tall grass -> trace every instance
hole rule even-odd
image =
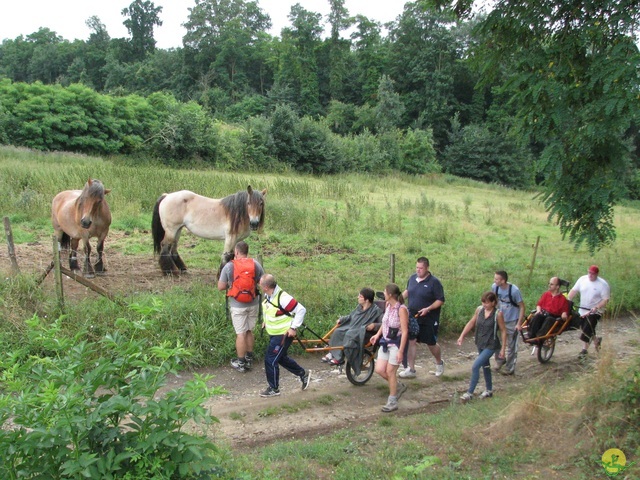
[[[585,273],[589,264],[597,263],[612,288],[611,312],[640,309],[639,264],[636,260],[640,233],[640,211],[636,203],[616,207],[617,242],[592,256],[562,239],[556,226],[548,218],[533,192],[511,190],[447,176],[396,176],[354,175],[315,177],[292,174],[230,173],[207,170],[177,170],[146,163],[138,167],[86,156],[37,153],[0,147],[0,212],[11,217],[16,243],[50,238],[50,201],[59,190],[81,188],[88,177],[100,178],[111,191],[108,197],[114,220],[112,231],[128,231],[126,238],[111,246],[131,255],[149,256],[151,251],[148,229],[153,205],[161,193],[187,189],[216,199],[243,189],[249,184],[258,189],[267,188],[265,232],[250,237],[251,253],[262,256],[266,270],[275,274],[281,285],[308,307],[310,321],[326,327],[355,305],[355,293],[365,285],[380,290],[390,279],[389,255],[395,254],[395,281],[402,287],[414,269],[416,257],[425,255],[431,260],[431,271],[443,281],[446,297],[442,321],[443,334],[459,332],[477,304],[482,293],[490,287],[494,270],[507,269],[511,281],[521,287],[527,308],[533,308],[551,276],[557,275],[572,282]],[[219,362],[227,352],[212,343],[205,318],[223,317],[220,294],[198,286],[164,295],[163,301],[180,320],[166,325],[167,331],[193,337],[192,347],[205,356],[194,361],[200,363]],[[194,248],[187,250],[188,261],[214,267],[223,245],[193,237]],[[540,238],[535,264],[531,266],[536,238]],[[36,307],[46,310],[50,305],[43,299]],[[13,297],[12,289],[4,285],[3,290]],[[119,314],[109,306],[109,315]],[[215,305],[208,309],[204,301]]]

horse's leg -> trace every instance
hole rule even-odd
[[[97,248],[97,253],[98,259],[94,266],[97,275],[103,275],[106,273],[106,269],[104,268],[103,257],[104,243],[106,236],[103,236],[98,239]]]
[[[173,260],[173,257],[171,252],[172,248],[172,244],[163,242],[161,248],[159,259],[161,269],[165,275],[174,275],[178,276],[180,273]]]
[[[174,241],[172,245],[171,252],[172,259],[176,268],[180,270],[181,273],[186,273],[187,269],[186,265],[179,255],[178,250],[178,244],[180,236],[182,231],[182,226],[176,233]]]
[[[186,265],[181,258],[177,251],[177,244],[174,244],[176,248],[172,249],[171,256],[173,261],[175,265],[181,272],[182,273],[186,273],[187,269]]]
[[[95,278],[95,273],[93,267],[90,260],[91,250],[91,246],[88,238],[83,240],[84,245],[85,257],[84,271],[83,273],[86,278]]]
[[[79,243],[79,239],[71,239],[69,246],[69,267],[71,271],[75,271],[79,270],[79,267],[77,259],[77,251]]]
[[[221,263],[217,272],[216,273],[216,279],[219,278],[219,274],[220,274],[224,266],[230,261],[234,259],[234,250],[236,242],[236,236],[227,236],[225,239],[225,250],[221,256]]]

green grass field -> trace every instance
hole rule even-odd
[[[313,320],[328,327],[338,315],[353,308],[357,291],[365,285],[381,290],[390,279],[390,255],[395,255],[395,279],[402,287],[414,269],[416,257],[424,255],[430,259],[432,272],[442,280],[447,299],[443,314],[443,335],[457,335],[492,282],[494,270],[504,269],[523,292],[528,309],[533,306],[553,274],[573,282],[594,262],[613,289],[607,316],[637,311],[640,306],[638,249],[640,234],[640,207],[635,203],[616,207],[617,242],[592,256],[561,239],[557,226],[550,222],[533,191],[518,191],[440,175],[423,177],[354,175],[311,178],[284,171],[283,175],[166,169],[148,165],[134,167],[119,159],[109,160],[72,155],[37,153],[5,147],[0,148],[0,212],[11,220],[15,243],[51,242],[50,201],[59,190],[81,188],[88,177],[99,178],[112,190],[109,199],[113,215],[112,232],[130,232],[110,247],[135,258],[152,256],[148,231],[153,204],[161,193],[187,188],[210,197],[221,197],[247,187],[268,188],[265,232],[248,238],[252,255],[262,255],[266,271],[274,273],[283,287],[305,304]],[[637,373],[619,372],[604,361],[592,376],[574,378],[557,386],[532,385],[531,389],[468,409],[446,408],[435,415],[417,415],[406,418],[381,417],[373,433],[358,427],[308,441],[280,443],[245,454],[227,453],[224,469],[231,478],[534,478],[556,475],[560,478],[591,478],[596,457],[583,460],[585,451],[600,455],[604,447],[621,446],[618,424],[613,425],[611,416],[599,417],[603,427],[591,438],[583,439],[586,419],[592,421],[603,412],[612,412],[623,426],[629,417],[622,405],[637,396]],[[188,366],[216,366],[233,355],[233,336],[219,333],[226,321],[221,295],[210,286],[196,281],[176,286],[164,294],[133,294],[125,300],[139,305],[154,304],[153,328],[145,333],[156,342],[180,340],[193,354],[183,362]],[[35,314],[47,319],[58,315],[55,299],[39,290],[30,275],[11,276],[8,263],[0,265],[0,328],[3,332],[2,348],[25,344],[24,321]],[[59,334],[71,337],[81,328],[90,331],[88,341],[99,338],[113,327],[115,319],[139,315],[103,299],[68,304]],[[189,252],[188,263],[216,267],[222,243],[201,240]],[[547,418],[546,429],[515,421],[532,408],[541,415],[546,414],[541,404],[546,397],[555,399],[560,416]],[[552,465],[541,446],[552,441],[561,448],[578,448],[580,455],[555,455]],[[637,437],[627,433],[625,448],[637,448]],[[379,441],[379,431],[385,431],[392,440]]]
[[[616,207],[617,242],[592,256],[563,239],[532,191],[518,191],[440,175],[426,177],[349,175],[316,178],[287,173],[279,176],[255,172],[247,174],[168,169],[146,165],[137,168],[119,162],[75,155],[45,154],[3,147],[0,151],[0,211],[11,219],[16,244],[51,237],[49,203],[58,190],[80,188],[89,176],[101,179],[112,192],[108,197],[113,215],[112,231],[132,231],[125,242],[109,245],[131,255],[150,255],[148,235],[139,232],[149,227],[152,206],[161,193],[187,188],[216,199],[247,187],[268,188],[265,233],[248,238],[252,255],[261,255],[267,268],[321,320],[353,304],[355,293],[365,285],[381,290],[390,278],[390,254],[395,254],[395,281],[402,286],[414,269],[416,257],[424,255],[430,259],[432,272],[442,280],[447,298],[443,314],[444,330],[458,330],[490,285],[494,270],[504,269],[523,292],[527,306],[533,306],[553,274],[572,282],[585,273],[589,264],[597,263],[613,290],[609,312],[636,310],[640,305],[640,293],[636,281],[640,273],[639,263],[635,261],[640,240],[640,210],[637,204]],[[189,253],[190,261],[214,266],[223,244],[200,240],[196,249]],[[532,248],[540,238],[537,252]]]

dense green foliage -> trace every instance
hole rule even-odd
[[[131,305],[140,317],[136,321],[115,320],[114,330],[95,342],[85,340],[88,332],[80,330],[71,338],[62,333],[63,316],[51,323],[35,316],[26,322],[29,341],[21,348],[16,345],[7,348],[0,361],[0,420],[5,427],[0,432],[0,474],[7,479],[30,478],[101,478],[105,479],[196,478],[220,472],[215,446],[201,432],[187,433],[187,421],[205,426],[214,420],[201,404],[217,390],[207,387],[208,377],[197,376],[183,387],[158,395],[167,375],[174,372],[188,352],[178,343],[161,342],[155,346],[138,334],[152,327],[154,313],[160,305],[151,306]]]

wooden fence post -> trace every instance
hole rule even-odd
[[[64,299],[62,279],[59,250],[57,238],[54,234],[52,237],[53,241],[53,257],[54,269],[55,289],[59,307],[61,312],[65,311],[64,310]]]
[[[531,262],[529,276],[527,284],[528,286],[531,284],[532,276],[533,271],[536,258],[540,239],[540,236],[538,236],[535,245],[532,260]]]
[[[12,274],[13,273],[15,274],[20,272],[17,261],[15,253],[15,249],[13,239],[12,231],[9,218],[6,215],[3,219],[5,232],[6,237],[8,246],[8,252],[11,263]]]
[[[391,253],[393,254],[390,254],[390,270],[389,275],[390,283],[395,283],[395,254]]]

